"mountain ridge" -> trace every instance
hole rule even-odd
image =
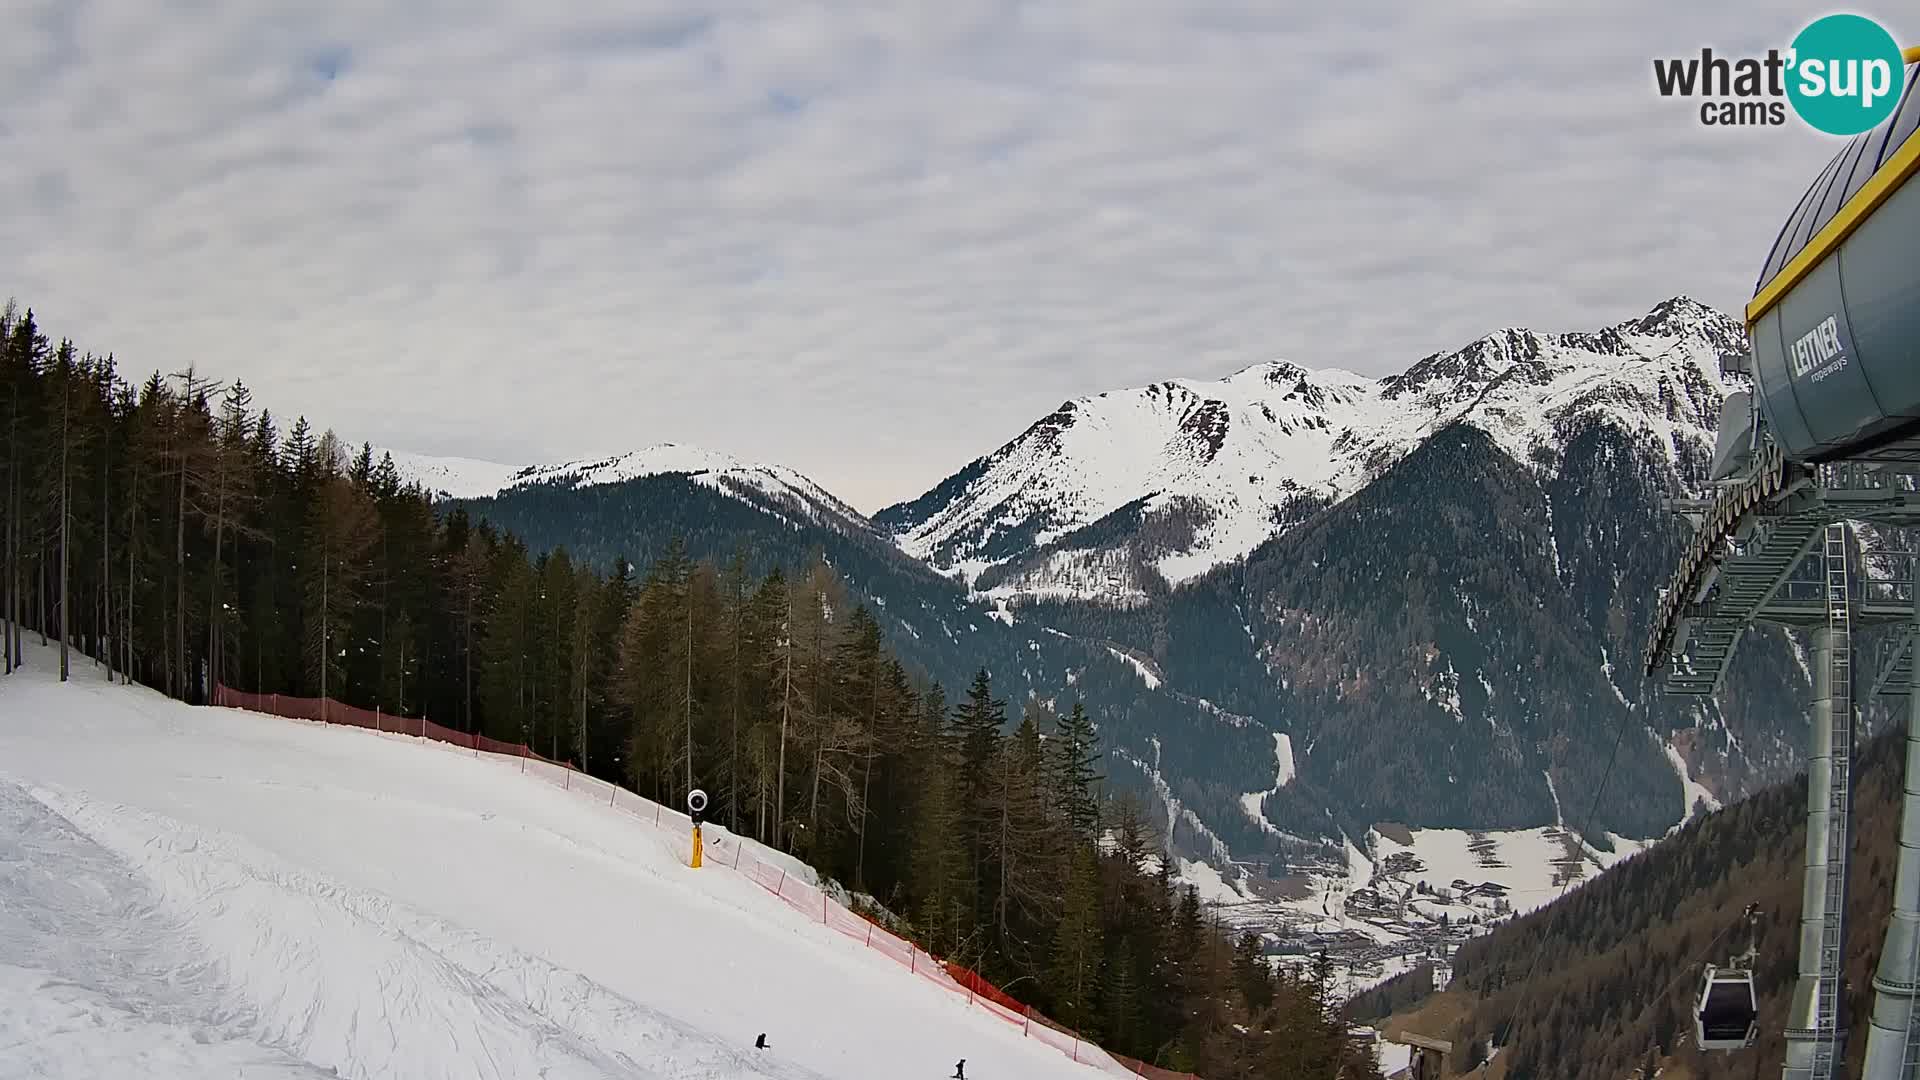
[[[976,459],[920,497],[875,512],[873,522],[893,533],[903,548],[946,572],[959,572],[982,592],[1014,599],[1052,595],[1131,602],[1243,557],[1314,510],[1349,498],[1414,449],[1455,422],[1481,427],[1521,464],[1541,465],[1564,440],[1560,431],[1581,415],[1606,412],[1625,426],[1655,429],[1676,459],[1709,449],[1725,384],[1719,360],[1743,347],[1744,331],[1731,317],[1678,295],[1635,317],[1589,332],[1543,333],[1514,327],[1491,332],[1455,350],[1430,354],[1398,373],[1371,380],[1340,369],[1315,370],[1284,360],[1255,364],[1213,382],[1179,379],[1071,399],[1009,442]],[[1094,543],[1078,533],[1105,530]]]
[[[1717,360],[1744,347],[1738,322],[1682,294],[1601,330],[1548,333],[1508,326],[1374,380],[1337,368],[1314,370],[1283,359],[1251,364],[1217,380],[1173,379],[1070,399],[1002,446],[969,462],[916,497],[864,515],[798,470],[776,464],[748,464],[718,452],[669,442],[596,459],[519,466],[390,450],[402,474],[449,498],[479,498],[537,482],[592,486],[656,475],[688,475],[719,488],[752,487],[861,530],[878,529],[910,555],[995,597],[1015,600],[1041,596],[1138,601],[1158,586],[1178,586],[1248,554],[1309,514],[1359,492],[1416,447],[1457,421],[1481,427],[1517,461],[1537,466],[1555,450],[1558,426],[1587,413],[1609,413],[1627,425],[1652,423],[1677,459],[1708,452],[1725,383]],[[1100,462],[1072,447],[1074,434],[1105,436]]]
[[[1009,699],[1081,694],[1112,742],[1108,774],[1156,804],[1173,846],[1257,876],[1340,850],[1378,818],[1431,827],[1527,827],[1560,820],[1560,800],[1591,801],[1591,771],[1616,724],[1636,726],[1594,832],[1647,838],[1796,764],[1794,744],[1781,736],[1806,699],[1785,635],[1759,633],[1741,662],[1755,677],[1717,703],[1665,699],[1618,658],[1630,655],[1685,527],[1662,508],[1666,497],[1702,490],[1724,382],[1718,361],[1745,341],[1736,321],[1681,295],[1600,330],[1549,334],[1507,327],[1378,379],[1266,360],[1209,383],[1178,379],[1071,400],[913,499],[864,517],[800,474],[687,447],[489,473],[495,492],[460,502],[545,548],[560,545],[594,561],[649,552],[671,532],[689,534],[693,551],[794,563],[819,553],[841,571],[926,674],[952,686],[984,664]],[[1286,736],[1295,765],[1290,782],[1274,786],[1274,736]],[[1046,478],[1049,462],[1084,459],[1111,444],[1119,456]]]

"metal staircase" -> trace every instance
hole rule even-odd
[[[1645,668],[1669,693],[1711,695],[1718,690],[1748,628],[1760,623],[1812,633],[1814,697],[1808,751],[1806,846],[1794,983],[1786,1023],[1782,1080],[1829,1080],[1842,1075],[1850,1034],[1844,975],[1856,691],[1907,697],[1908,742],[1894,903],[1873,985],[1875,998],[1864,1059],[1864,1080],[1920,1080],[1920,875],[1920,608],[1920,552],[1895,550],[1876,538],[1860,565],[1850,565],[1853,525],[1920,531],[1920,463],[1842,462],[1819,464],[1785,462],[1771,449],[1757,453],[1753,472],[1718,487],[1712,500],[1672,499],[1668,507],[1690,519],[1695,531],[1672,578],[1655,602]],[[1888,628],[1864,682],[1855,687],[1853,633],[1875,625]],[[1910,567],[1904,576],[1888,576],[1884,563],[1904,554]]]
[[[1670,585],[1656,603],[1656,611],[1645,656],[1646,672],[1649,676],[1685,650],[1684,629],[1690,623],[1689,612],[1730,541],[1741,531],[1754,514],[1776,505],[1781,496],[1794,485],[1798,472],[1789,468],[1777,447],[1769,442],[1756,456],[1756,468],[1746,478],[1720,489],[1705,508]],[[1669,675],[1670,690],[1681,693],[1711,693],[1738,642],[1739,632],[1713,642],[1711,648],[1724,651],[1711,674],[1706,675],[1703,688],[1694,687],[1700,680],[1686,679],[1676,686]]]
[[[1888,638],[1880,643],[1875,683],[1873,689],[1873,694],[1900,697],[1908,696],[1912,684],[1913,646],[1915,635],[1915,625],[1909,623],[1897,627]]]
[[[1823,523],[1816,514],[1802,516],[1780,517],[1754,525],[1743,541],[1729,542],[1729,552],[1716,568],[1716,579],[1707,598],[1684,608],[1684,663],[1667,667],[1664,683],[1668,693],[1706,695],[1717,691],[1744,635],[1758,613],[1818,542]]]
[[[1686,499],[1674,507],[1694,519],[1695,531],[1676,573],[1657,601],[1646,656],[1646,674],[1660,676],[1667,693],[1709,695],[1718,689],[1748,627],[1757,622],[1812,628],[1826,624],[1822,580],[1792,581],[1793,596],[1782,595],[1803,558],[1818,563],[1821,528],[1838,521],[1864,522],[1891,528],[1920,528],[1920,468],[1866,468],[1847,463],[1806,468],[1783,462],[1771,451],[1761,455],[1761,469],[1743,480],[1722,488],[1708,504]],[[1854,621],[1909,623],[1912,617],[1904,598],[1856,596]]]

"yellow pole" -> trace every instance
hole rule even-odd
[[[692,835],[692,849],[691,868],[698,868],[702,867],[702,851],[703,845],[700,825],[694,824]]]
[[[1914,46],[1903,51],[1903,59],[1906,64],[1913,64],[1920,63],[1920,46]]]

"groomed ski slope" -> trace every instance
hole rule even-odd
[[[487,1080],[498,1078],[943,1078],[964,1056],[969,1079],[1088,1078],[1119,1067],[1084,1065],[796,910],[741,875],[714,866],[692,871],[669,833],[520,773],[513,763],[407,737],[179,704],[145,689],[111,686],[86,658],[75,658],[75,682],[58,685],[54,650],[29,647],[29,669],[0,681],[0,1077],[321,1077]]]

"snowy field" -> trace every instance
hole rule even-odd
[[[1559,827],[1480,832],[1445,829],[1407,830],[1408,845],[1370,829],[1364,836],[1365,849],[1348,840],[1344,866],[1305,872],[1293,881],[1304,895],[1284,900],[1261,894],[1244,865],[1228,875],[1206,862],[1178,858],[1176,880],[1191,887],[1228,925],[1298,941],[1303,936],[1345,936],[1350,943],[1329,953],[1338,995],[1343,998],[1378,985],[1419,965],[1441,940],[1481,932],[1499,922],[1532,912],[1653,843],[1612,837],[1614,850],[1606,853],[1581,843],[1574,854]],[[1307,970],[1319,945],[1306,952],[1280,957],[1276,962]],[[1454,881],[1499,885],[1504,895],[1460,892]],[[1286,746],[1281,742],[1279,786],[1288,780]],[[1266,792],[1245,796],[1251,811]],[[1571,881],[1559,882],[1571,870]]]
[[[799,912],[736,872],[687,868],[683,839],[520,773],[514,763],[400,736],[181,705],[139,688],[110,687],[84,658],[69,686],[53,681],[54,652],[29,647],[29,670],[0,682],[0,1077],[321,1077],[492,1080],[499,1078],[942,1078],[964,1057],[970,1079],[1083,1078],[1098,1072]]]

